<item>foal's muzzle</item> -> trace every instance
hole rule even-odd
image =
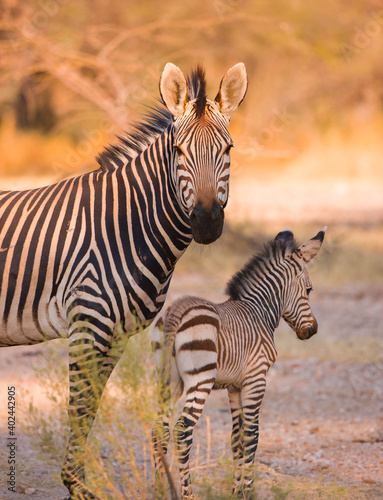
[[[312,324],[302,329],[298,332],[297,333],[298,338],[301,340],[306,340],[310,338],[315,334],[317,333],[318,329],[318,324],[315,318]]]
[[[220,204],[215,199],[209,211],[198,201],[190,215],[190,224],[194,240],[198,243],[205,244],[209,244],[217,240],[222,234],[224,218],[224,211]]]

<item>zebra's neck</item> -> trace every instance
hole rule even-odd
[[[227,294],[234,300],[240,300],[247,301],[256,312],[257,316],[262,320],[272,334],[279,323],[285,308],[287,298],[286,296],[290,287],[291,273],[285,259],[287,251],[291,252],[296,246],[294,239],[287,242],[275,239],[268,242],[260,252],[254,255],[240,271],[234,275],[228,283],[226,289]]]
[[[274,262],[274,270],[266,269],[262,270],[258,267],[251,269],[251,265],[246,269],[246,273],[241,275],[240,279],[236,279],[235,299],[247,302],[253,309],[258,317],[265,325],[271,336],[273,336],[275,330],[280,322],[285,305],[285,292],[288,278],[282,269],[278,269]]]
[[[282,317],[283,303],[282,291],[278,288],[272,289],[263,287],[261,283],[253,289],[252,293],[242,299],[249,301],[256,310],[258,316],[266,326],[272,338],[275,330],[278,326]]]
[[[146,235],[152,235],[158,239],[162,237],[169,246],[166,250],[167,258],[175,263],[190,243],[192,238],[189,218],[184,208],[180,204],[176,193],[177,189],[175,183],[173,170],[174,166],[173,135],[172,128],[169,127],[144,151],[121,169],[121,175],[124,180],[127,197],[130,197],[130,205],[127,211],[127,217],[133,224],[139,221],[145,223]]]
[[[147,307],[140,307],[139,318],[151,319],[162,306],[175,265],[190,243],[192,238],[188,216],[184,212],[177,199],[172,173],[173,151],[172,131],[169,127],[143,152],[122,168],[118,168],[111,174],[115,176],[118,189],[118,219],[119,231],[125,263],[134,279],[135,290],[142,289]],[[112,227],[111,232],[116,230]]]

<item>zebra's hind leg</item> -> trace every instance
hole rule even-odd
[[[166,460],[166,456],[170,439],[170,433],[169,416],[159,413],[152,430],[152,438],[153,454],[155,465],[155,482],[154,486],[158,495],[165,497],[167,488],[165,476],[171,481],[169,468]],[[170,484],[172,487],[172,482]]]
[[[193,433],[194,427],[198,421],[202,413],[206,399],[213,388],[215,377],[208,380],[202,381],[191,387],[185,384],[185,388],[187,396],[184,409],[181,414],[175,426],[174,431],[179,467],[181,486],[181,493],[182,499],[192,500],[194,496],[192,491],[189,462],[190,452],[193,441]]]
[[[123,351],[123,345],[117,348],[113,345],[113,355],[110,347],[105,353],[97,348],[93,339],[88,335],[80,337],[75,335],[70,339],[69,358],[69,374],[70,394],[68,411],[70,427],[69,437],[67,446],[66,457],[61,474],[64,485],[68,488],[71,500],[91,500],[96,498],[86,486],[85,475],[85,462],[87,438],[96,415],[104,388],[109,376]]]
[[[183,391],[183,384],[174,365],[174,360],[168,360],[172,365],[172,377],[170,377],[170,372],[162,371],[158,381],[158,404],[159,408],[156,420],[152,430],[152,437],[153,453],[156,470],[155,478],[156,477],[155,487],[158,493],[165,492],[166,488],[165,481],[165,475],[167,479],[171,490],[171,498],[178,498],[166,459],[166,456],[170,439],[170,417],[174,403],[179,399]],[[163,380],[164,372],[167,376],[167,381]]]
[[[163,467],[163,458],[167,453],[168,446],[170,439],[170,433],[169,416],[159,415],[158,416],[152,430],[152,441],[156,468],[160,471]]]

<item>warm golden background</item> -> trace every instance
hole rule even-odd
[[[206,68],[209,98],[215,97],[221,77],[236,62],[243,61],[248,69],[249,87],[245,101],[232,117],[231,130],[235,146],[232,155],[231,195],[223,238],[206,250],[194,245],[179,262],[169,295],[169,301],[183,294],[199,294],[214,300],[222,299],[225,282],[262,243],[288,224],[301,242],[328,225],[324,246],[310,272],[314,285],[312,304],[319,323],[319,334],[307,343],[300,343],[284,324],[275,336],[280,358],[270,374],[262,415],[258,463],[258,498],[263,499],[375,499],[383,497],[382,471],[383,353],[383,6],[380,1],[278,0],[147,1],[0,0],[0,189],[22,189],[46,184],[96,168],[95,155],[138,119],[158,96],[158,80],[165,63],[171,61],[187,72],[198,63]],[[25,499],[23,492],[33,487],[40,500],[62,498],[63,492],[58,475],[65,440],[52,422],[65,422],[64,403],[60,409],[40,396],[45,384],[30,369],[31,361],[46,358],[46,346],[1,350],[0,355],[1,395],[6,384],[17,382],[20,394],[29,389],[41,414],[24,399],[25,413],[19,414],[20,432],[24,432],[24,444],[20,446],[19,498]],[[222,479],[222,454],[229,458],[230,420],[223,395],[218,394],[200,424],[197,478],[219,477],[200,489],[201,498],[230,498],[230,487]],[[150,459],[142,457],[142,435],[129,437],[138,454],[136,471],[125,477],[123,459],[117,465],[113,444],[104,445],[101,422],[96,434],[103,446],[101,456],[104,466],[113,468],[112,483],[123,485],[106,499],[149,498]],[[124,367],[137,358],[152,367],[144,335],[128,351]],[[121,432],[121,448],[128,446]],[[0,488],[0,498],[9,498]],[[46,454],[35,458],[41,448]],[[150,419],[141,424],[146,430]]]

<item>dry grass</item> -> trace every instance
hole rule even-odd
[[[102,402],[94,428],[90,436],[87,458],[88,485],[96,496],[105,500],[167,499],[166,492],[158,496],[153,488],[154,467],[150,439],[151,427],[155,415],[154,380],[154,365],[149,346],[148,334],[142,334],[130,342],[123,358],[112,378]],[[66,394],[67,386],[65,374],[66,368],[61,354],[52,346],[50,355],[39,361],[38,373],[42,386],[46,391],[53,404],[51,413],[39,412],[32,404],[23,416],[23,420],[27,425],[27,433],[49,463],[56,462],[56,470],[60,469],[65,442],[66,416],[65,398],[57,398],[57,394]],[[317,477],[313,478],[294,477],[280,473],[265,464],[256,462],[254,469],[255,485],[254,500],[310,500],[314,499],[329,500],[358,500],[371,498],[368,485],[353,485],[346,486]],[[228,500],[232,498],[231,491],[233,472],[229,443],[229,436],[225,437],[226,442],[225,451],[220,455],[210,447],[215,438],[208,418],[200,419],[205,421],[206,433],[201,448],[196,438],[191,461],[193,480],[196,492],[201,500]],[[170,449],[169,464],[170,470],[177,485],[177,475],[174,454]],[[61,427],[58,433],[58,421]]]
[[[283,359],[314,358],[321,360],[330,360],[338,362],[365,363],[383,363],[383,340],[367,335],[361,339],[361,338],[352,334],[346,339],[331,338],[329,335],[322,335],[320,330],[318,335],[314,337],[308,342],[302,342],[296,339],[293,332],[283,325],[280,331],[277,332],[275,338],[278,354],[278,358]]]

